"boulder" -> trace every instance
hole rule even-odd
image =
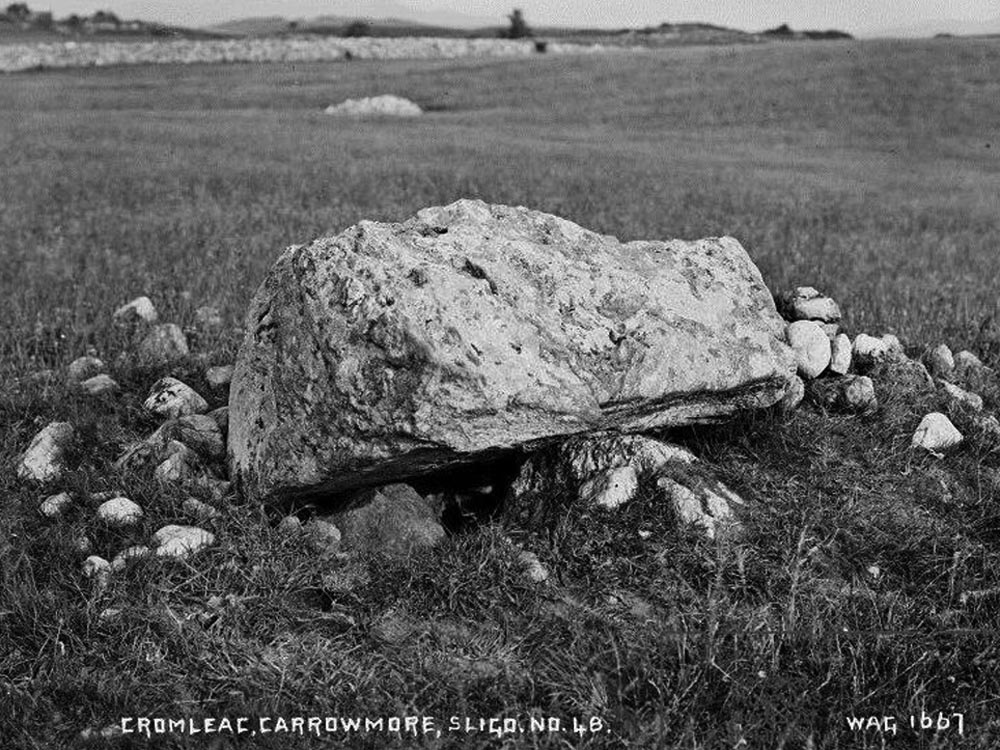
[[[143,510],[138,504],[125,497],[117,497],[106,501],[99,506],[96,512],[97,519],[111,525],[120,526],[130,526],[136,524],[143,517]]]
[[[426,209],[401,225],[364,222],[334,237],[286,250],[252,300],[231,386],[229,443],[232,472],[249,498],[318,496],[393,482],[480,462],[507,451],[536,447],[572,434],[611,430],[625,433],[722,419],[741,409],[771,406],[781,398],[795,369],[772,298],[743,248],[733,238],[623,243],[544,213],[465,200],[442,208]]]
[[[198,527],[175,525],[166,525],[153,534],[152,540],[156,555],[162,557],[185,558],[190,555],[198,552],[214,543],[215,539],[213,534]]]
[[[954,357],[949,347],[945,344],[942,344],[937,347],[924,354],[923,361],[931,375],[936,378],[949,379],[952,375],[955,365]]]
[[[346,552],[369,551],[380,551],[393,556],[404,557],[419,549],[435,545],[445,538],[446,533],[428,504],[412,487],[404,484],[394,484],[375,490],[369,490],[362,493],[352,502],[351,507],[320,519],[331,524],[339,530],[343,547]]]
[[[64,457],[65,449],[75,435],[75,430],[71,424],[64,422],[52,422],[35,435],[18,465],[17,474],[19,478],[45,483],[59,480],[64,470]]]
[[[963,436],[945,415],[938,412],[933,412],[928,414],[922,419],[913,436],[911,443],[913,447],[918,447],[933,451],[939,451],[957,445],[963,440]]]
[[[851,413],[868,412],[878,407],[873,381],[868,376],[847,375],[841,377],[820,379],[808,383],[807,390],[810,400],[827,409]]]
[[[156,382],[151,389],[149,396],[144,403],[144,407],[157,416],[173,418],[195,414],[202,414],[208,410],[208,403],[198,393],[181,381],[170,377],[165,377]]]
[[[804,379],[810,379],[818,377],[828,366],[831,360],[831,342],[820,324],[814,321],[803,320],[794,322],[788,325],[787,332],[788,341],[793,351],[799,375]]]
[[[831,342],[831,358],[829,366],[830,372],[839,375],[846,375],[850,369],[852,358],[852,344],[850,338],[845,334],[839,334],[834,337]]]
[[[88,355],[76,359],[67,367],[67,377],[70,382],[81,382],[105,372],[106,365],[103,361],[96,357]]]
[[[90,396],[101,396],[115,393],[119,390],[119,386],[117,382],[108,375],[102,373],[86,379],[79,383],[80,390]]]
[[[175,324],[162,324],[153,327],[139,345],[138,350],[139,361],[144,365],[150,367],[162,367],[188,355],[189,351],[187,339],[180,327]]]
[[[119,323],[133,323],[139,321],[151,324],[156,322],[158,318],[157,312],[151,300],[145,296],[140,296],[121,306],[113,314],[113,319]]]

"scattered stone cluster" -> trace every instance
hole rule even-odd
[[[805,285],[775,300],[787,322],[787,339],[795,355],[797,374],[781,404],[783,410],[790,411],[806,399],[828,410],[850,413],[867,413],[878,407],[873,380],[868,375],[882,365],[890,365],[897,373],[902,371],[916,388],[938,389],[946,395],[949,402],[961,404],[977,414],[973,421],[984,432],[1000,438],[1000,422],[991,415],[981,414],[984,405],[982,397],[972,390],[995,380],[995,374],[971,352],[963,351],[954,356],[945,343],[926,351],[919,362],[909,358],[898,338],[890,333],[877,338],[861,332],[853,340],[840,330],[841,313],[836,301]],[[939,451],[961,443],[963,436],[945,414],[933,412],[926,415],[917,426],[912,438],[912,445],[932,451]]]
[[[201,487],[218,504],[230,493],[230,484],[219,476],[225,475],[225,434],[227,427],[227,406],[208,412],[208,401],[185,384],[169,376],[155,383],[143,404],[149,415],[165,420],[149,438],[126,447],[115,468],[136,471],[152,468],[152,476],[160,485],[178,484]],[[174,323],[159,324],[157,311],[149,297],[138,297],[114,311],[113,322],[128,333],[142,366],[163,367],[190,355],[186,334]],[[134,545],[119,551],[110,561],[93,553],[83,563],[83,574],[104,588],[109,576],[134,560],[149,556],[183,558],[215,543],[214,534],[196,525],[167,525],[150,534],[148,545]],[[20,478],[45,487],[55,484],[66,474],[65,455],[77,436],[74,426],[64,421],[49,424],[35,435],[16,469]],[[126,529],[139,527],[147,514],[141,506],[120,492],[93,493],[84,498],[65,491],[46,496],[37,507],[42,516],[56,520],[76,506],[96,507],[93,512],[93,524]],[[107,372],[106,364],[93,352],[77,358],[66,367],[66,382],[92,398],[114,398],[122,395],[122,389]],[[183,503],[184,512],[197,524],[220,517],[219,508],[189,496]],[[211,387],[225,394],[232,371],[232,366],[209,367],[204,374]],[[203,306],[196,311],[195,320],[198,330],[218,329],[223,322],[217,309]],[[92,543],[88,537],[81,537],[77,548],[84,554],[91,552]]]
[[[353,59],[440,59],[471,57],[525,57],[537,54],[533,41],[493,39],[464,39],[420,37],[394,38],[289,37],[287,38],[215,40],[183,40],[128,42],[58,42],[0,45],[0,72],[11,72],[43,68],[58,68],[160,63],[305,62],[343,61]],[[551,54],[583,53],[601,53],[621,48],[563,43],[549,43],[545,50]]]

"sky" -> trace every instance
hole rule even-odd
[[[177,25],[200,26],[237,18],[278,15],[290,18],[306,18],[324,14],[356,16],[402,15],[414,17],[431,12],[437,22],[452,16],[458,25],[501,24],[513,6],[521,7],[529,24],[610,27],[652,26],[667,21],[700,21],[752,31],[787,23],[794,28],[837,28],[861,35],[874,30],[916,28],[931,22],[981,22],[991,27],[1000,21],[1000,4],[995,0],[35,0],[27,2],[33,10],[51,10],[58,18],[72,13],[89,14],[96,10],[109,10],[126,19],[154,20]]]

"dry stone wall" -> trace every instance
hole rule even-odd
[[[534,42],[497,39],[462,39],[417,37],[387,38],[294,37],[290,38],[213,40],[181,40],[138,42],[73,42],[0,45],[0,71],[11,72],[43,68],[64,68],[157,63],[287,62],[317,62],[353,59],[438,59],[472,57],[525,57],[537,54]],[[599,45],[553,43],[547,45],[547,53],[598,53],[613,49]]]

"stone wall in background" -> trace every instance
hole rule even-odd
[[[300,37],[220,40],[181,40],[138,42],[73,42],[0,45],[0,72],[12,72],[42,68],[60,68],[159,63],[280,62],[315,62],[354,59],[389,59],[483,57],[525,57],[538,54],[534,42],[498,39],[463,39],[412,37],[398,38],[314,38]],[[548,43],[546,53],[597,53],[615,49],[599,45]]]

